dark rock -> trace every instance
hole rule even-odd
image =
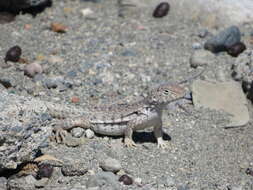
[[[214,53],[217,53],[222,51],[226,51],[228,47],[230,47],[237,43],[239,43],[241,39],[241,34],[239,28],[235,26],[230,26],[232,27],[227,28],[219,33],[215,36],[205,42],[204,47],[206,49]]]
[[[163,17],[167,15],[170,9],[170,6],[168,2],[163,2],[159,4],[156,8],[153,13],[153,17],[158,18],[159,18]]]
[[[78,164],[79,165],[67,165],[63,166],[61,170],[63,175],[66,176],[81,176],[87,173],[88,169],[82,165]]]
[[[18,46],[14,46],[12,47],[7,51],[4,61],[7,62],[7,61],[18,62],[18,60],[19,60],[22,53],[22,49]]]
[[[119,179],[119,181],[124,183],[124,185],[129,185],[133,184],[133,179],[127,175],[122,175]]]
[[[10,81],[10,80],[4,78],[0,78],[0,84],[2,84],[5,88],[9,88],[13,86],[12,85]]]
[[[248,176],[249,175],[253,176],[253,170],[251,168],[247,168],[245,172]]]
[[[54,169],[51,165],[47,164],[41,164],[40,166],[39,164],[39,169],[37,173],[37,177],[38,179],[45,178],[49,178],[51,177],[54,170]]]
[[[240,54],[245,50],[246,50],[246,47],[244,43],[240,42],[237,43],[227,48],[227,53],[232,56],[235,57],[236,57]]]

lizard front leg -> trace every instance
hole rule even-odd
[[[80,117],[75,117],[77,118],[70,119],[66,119],[62,120],[54,126],[53,133],[54,131],[54,138],[57,143],[65,143],[67,134],[69,134],[66,132],[74,128],[79,127],[80,127],[85,129],[90,128],[90,122],[85,119],[86,118]]]
[[[133,140],[132,137],[134,124],[133,122],[129,122],[127,125],[127,127],[125,131],[124,132],[124,142],[125,146],[130,147],[135,147],[137,146]]]
[[[154,128],[154,133],[156,140],[157,138],[158,148],[162,148],[163,149],[167,147],[167,145],[165,141],[163,139],[162,123],[162,121],[160,118],[157,124]]]

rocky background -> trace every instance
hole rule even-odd
[[[0,84],[1,89],[0,104],[0,189],[16,190],[37,189],[138,189],[217,190],[253,190],[253,139],[252,120],[253,74],[253,24],[250,9],[252,3],[246,0],[229,4],[226,0],[214,4],[215,0],[206,1],[180,1],[172,0],[162,4],[157,0],[65,0],[43,1],[29,0],[17,1],[0,1]],[[55,120],[48,112],[47,105],[83,112],[93,105],[131,101],[141,96],[145,96],[150,89],[168,81],[176,82],[194,76],[199,73],[203,73],[198,78],[183,84],[192,95],[191,103],[170,106],[163,116],[165,138],[170,145],[169,149],[162,150],[157,148],[151,129],[134,133],[134,140],[139,145],[135,148],[125,148],[121,138],[116,138],[96,135],[91,131],[77,128],[70,131],[67,144],[57,144],[51,139],[52,130]]]

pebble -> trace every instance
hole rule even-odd
[[[101,189],[111,189],[116,190],[120,189],[120,184],[116,175],[110,172],[102,172],[104,171],[97,173],[96,175],[90,176],[86,184],[86,186],[87,188],[98,187]]]
[[[236,26],[231,26],[218,33],[218,34],[213,37],[205,42],[204,47],[206,49],[214,53],[217,53],[222,51],[226,51],[228,47],[230,47],[237,43],[239,43],[241,39],[241,34],[239,28]]]
[[[10,80],[5,78],[0,78],[0,84],[2,84],[5,88],[9,88],[13,86],[14,85],[12,85]]]
[[[203,48],[202,47],[202,45],[200,43],[196,42],[192,44],[192,48],[196,50],[199,49]]]
[[[194,68],[196,68],[200,66],[209,65],[213,63],[214,63],[215,59],[215,55],[214,55],[208,51],[204,50],[200,49],[202,50],[198,50],[194,51],[190,58],[190,66]]]
[[[122,167],[119,161],[113,158],[108,157],[108,158],[105,159],[100,161],[99,164],[99,165],[103,170],[113,172],[115,173],[121,170],[122,168]]]
[[[61,169],[63,175],[66,176],[81,176],[87,173],[88,171],[87,167],[82,165],[83,164],[76,164],[74,165],[64,165]]]
[[[7,179],[4,177],[0,177],[0,189],[5,190],[7,190],[7,185],[6,187],[7,183]]]
[[[89,8],[84,8],[86,9],[82,9],[81,12],[82,16],[87,17],[95,13]]]
[[[79,103],[80,102],[80,98],[76,96],[74,96],[71,98],[71,102],[74,103]]]
[[[54,170],[54,169],[51,165],[47,164],[41,164],[40,166],[39,164],[39,169],[37,173],[37,177],[38,179],[45,178],[49,178],[51,177]]]
[[[227,53],[233,57],[236,57],[240,54],[245,50],[246,50],[246,47],[244,43],[240,42],[237,43],[227,48]]]
[[[94,138],[95,134],[94,131],[90,130],[92,129],[87,129],[85,132],[85,136],[89,139],[90,139]]]
[[[197,35],[201,38],[205,38],[208,34],[208,30],[206,29],[201,29],[198,33]]]
[[[22,49],[20,47],[16,45],[16,46],[11,47],[7,52],[5,56],[5,57],[4,61],[7,62],[7,61],[18,62],[22,53]]]
[[[71,131],[72,136],[76,138],[78,138],[82,137],[84,133],[84,129],[80,127],[76,127],[78,128],[73,128]]]
[[[37,74],[41,74],[43,71],[43,69],[41,65],[37,62],[32,62],[34,63],[31,63],[27,65],[25,65],[24,70],[24,74],[30,77],[33,77]]]
[[[159,4],[156,8],[153,13],[153,17],[158,18],[159,18],[163,17],[167,15],[170,9],[170,6],[168,2],[163,2]]]
[[[133,184],[133,179],[129,176],[125,174],[126,175],[122,175],[119,179],[120,182],[123,182],[124,185],[129,185]]]

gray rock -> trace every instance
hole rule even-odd
[[[193,102],[196,107],[201,107],[213,109],[221,111],[224,111],[230,115],[230,123],[226,127],[237,127],[246,125],[249,121],[249,113],[247,107],[247,101],[239,83],[231,81],[231,82],[214,83],[205,81],[195,81],[192,85],[192,90]]]
[[[191,55],[190,59],[190,63],[191,67],[196,68],[199,66],[202,66],[211,64],[215,62],[215,55],[214,55],[211,53],[205,50],[196,50],[198,51],[193,51],[195,52]]]
[[[7,190],[7,179],[4,177],[0,177],[0,189],[3,190]]]
[[[86,184],[86,187],[89,188],[96,187],[100,187],[102,189],[112,190],[116,190],[120,189],[120,183],[118,181],[118,177],[112,173],[110,172],[100,172],[97,174],[89,177],[89,178]]]
[[[84,133],[84,129],[79,127],[75,128],[74,127],[71,131],[72,136],[78,138],[82,137]]]
[[[73,165],[67,165],[63,166],[61,170],[63,175],[66,176],[80,176],[84,175],[88,171],[87,167],[82,165],[83,164],[77,164]]]
[[[231,26],[222,31],[210,39],[205,42],[204,47],[206,49],[214,53],[217,53],[222,51],[226,51],[227,48],[241,41],[241,34],[239,28],[235,26]]]
[[[162,176],[158,178],[157,182],[160,187],[162,185],[164,187],[170,187],[175,186],[175,181],[172,177],[168,176]]]
[[[0,99],[0,135],[1,133],[0,142],[1,142],[0,147],[1,152],[0,161],[0,172],[5,169],[16,169],[17,165],[21,164],[22,162],[29,161],[33,160],[40,147],[47,141],[52,131],[45,126],[47,121],[42,122],[39,114],[45,113],[47,109],[44,102],[11,94],[5,92],[1,92]],[[10,118],[10,112],[12,116]]]
[[[31,175],[30,175],[23,177],[19,178],[15,178],[8,180],[8,184],[7,185],[8,189],[17,190],[33,190],[35,189],[36,179]]]
[[[99,162],[100,167],[104,170],[106,171],[110,171],[115,173],[119,171],[122,167],[119,161],[115,159],[109,157],[105,159],[104,159]]]

